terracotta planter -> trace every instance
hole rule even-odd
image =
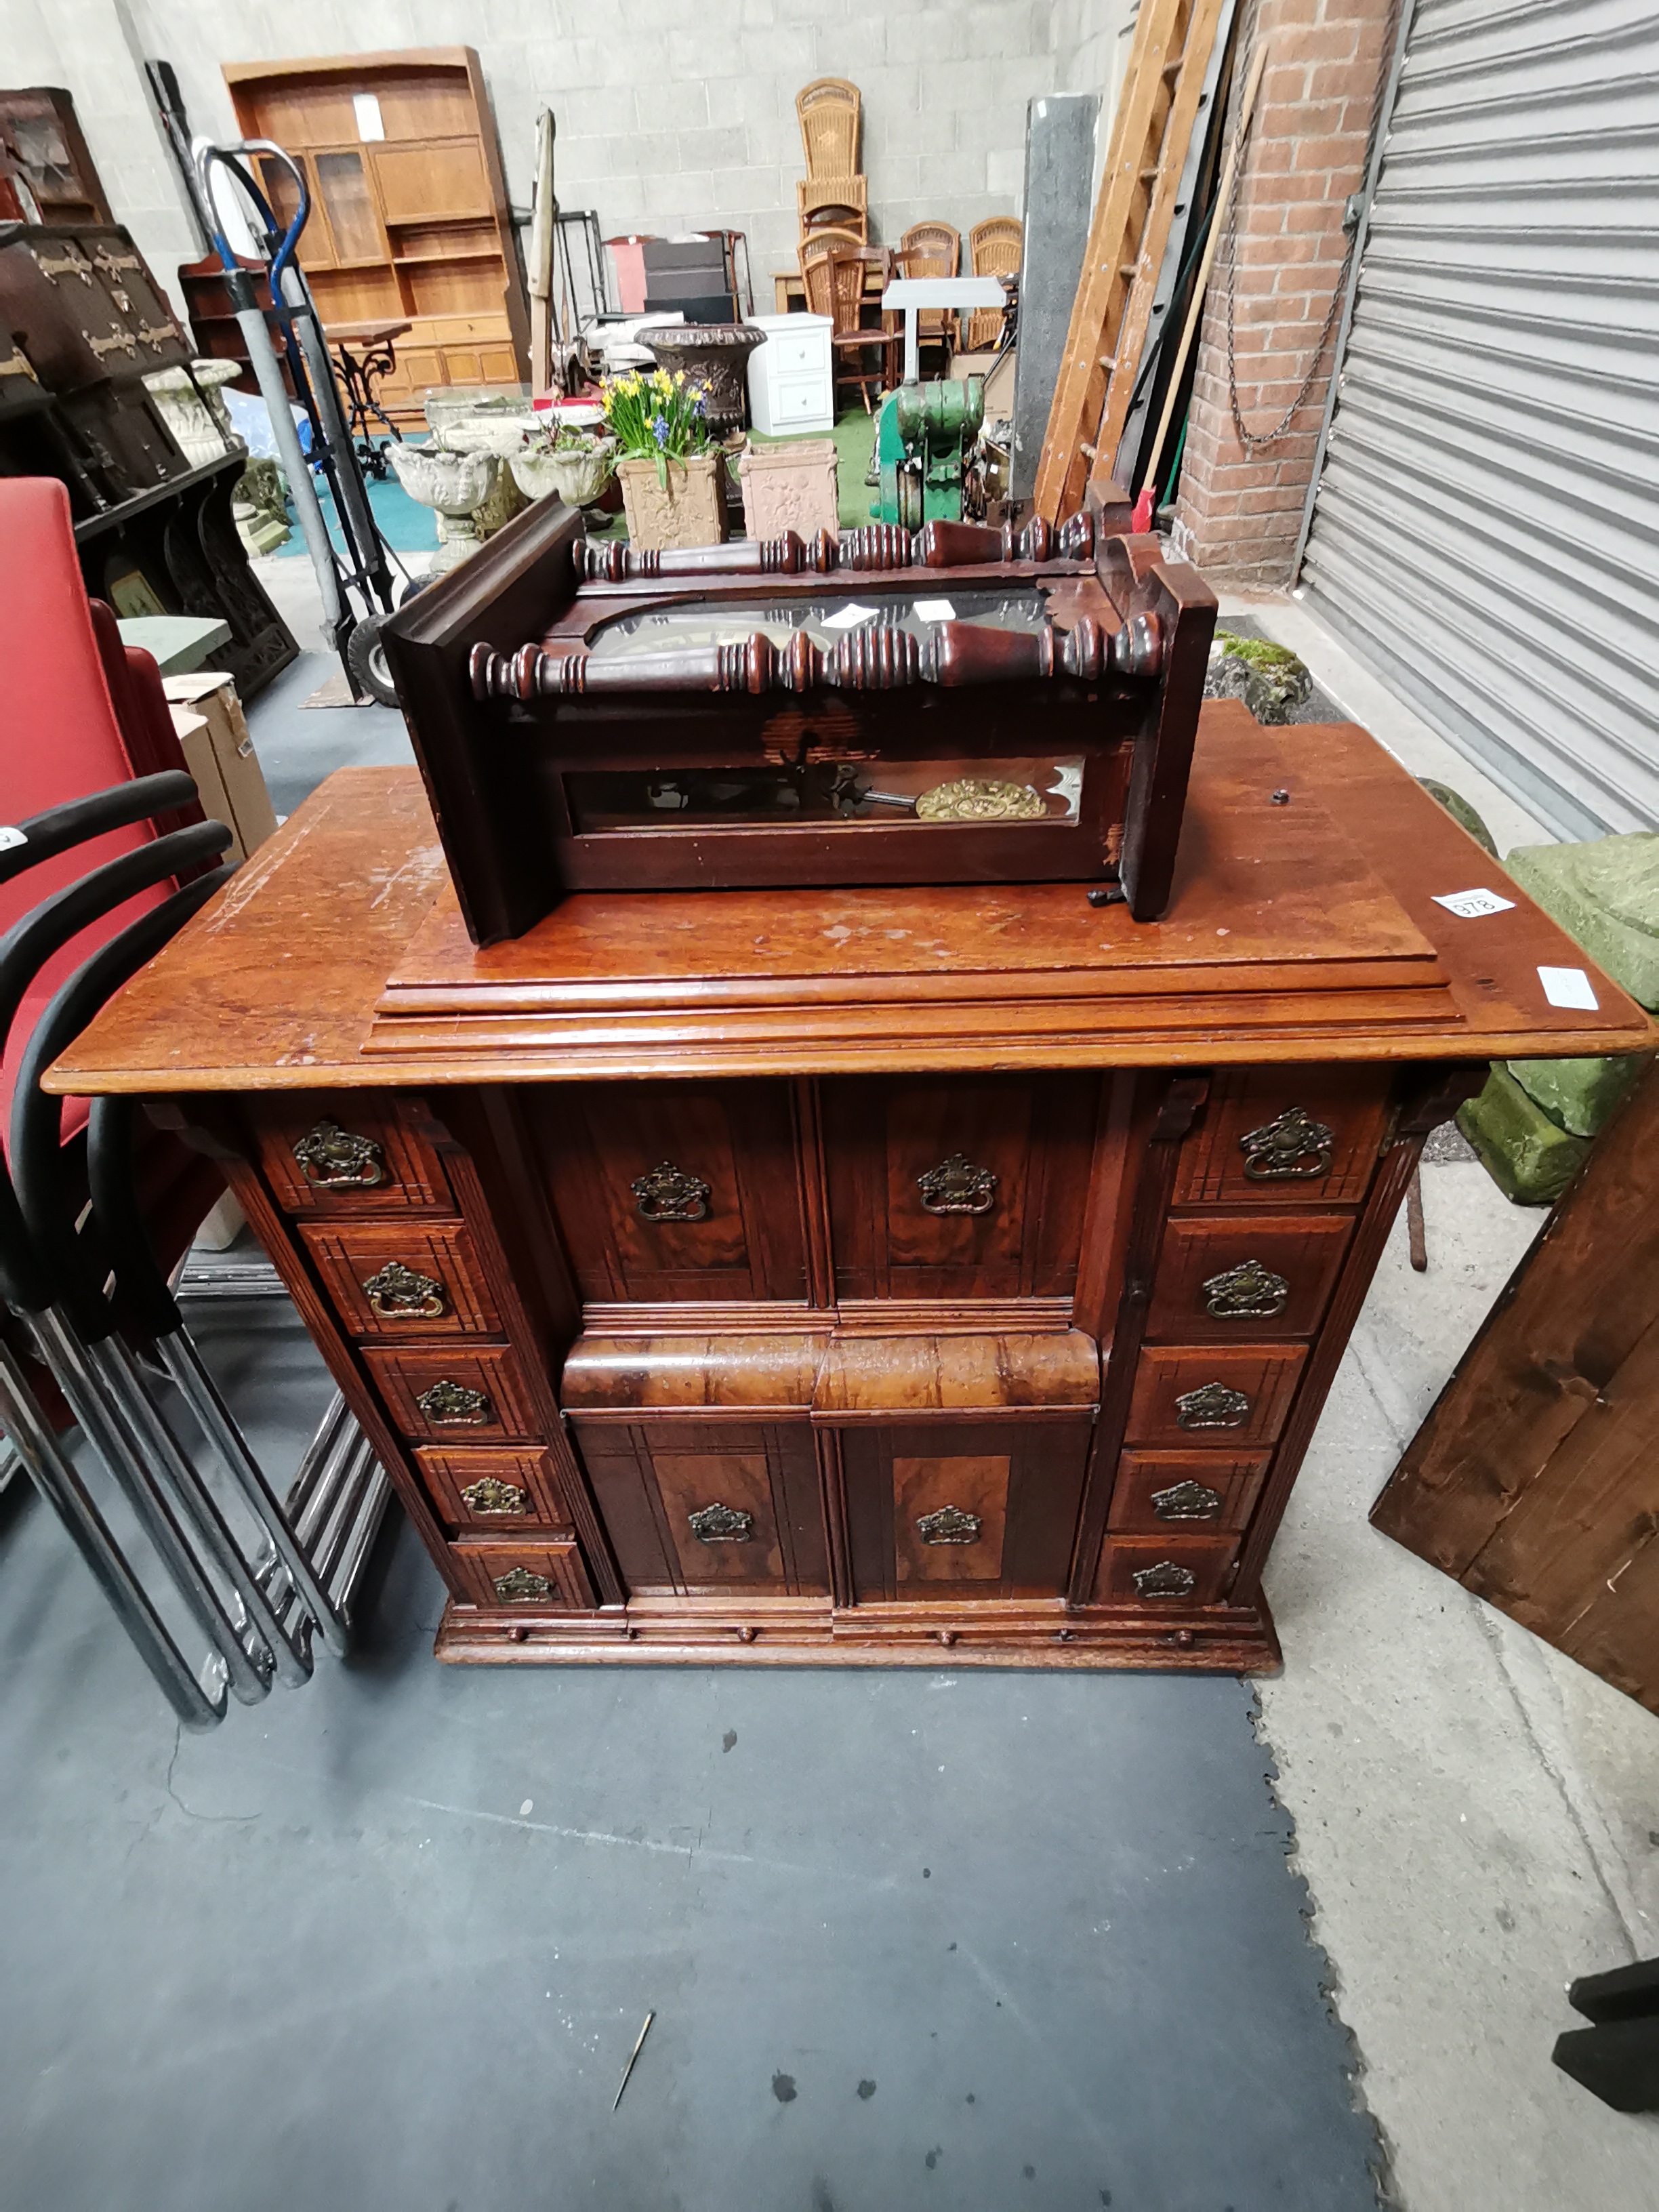
[[[758,540],[773,539],[793,529],[804,539],[811,539],[821,528],[836,536],[839,528],[837,456],[834,442],[827,439],[799,439],[775,445],[748,447],[738,462],[746,537]]]
[[[642,550],[655,550],[722,543],[726,536],[725,496],[726,458],[719,453],[690,456],[684,462],[669,461],[666,488],[659,482],[654,460],[632,457],[618,462],[617,474],[622,485],[630,541]]]

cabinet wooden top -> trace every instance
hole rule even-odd
[[[576,1078],[1556,1056],[1653,1049],[1659,1031],[1370,736],[1351,725],[1265,730],[1237,702],[1212,702],[1202,715],[1173,902],[1163,922],[1144,925],[1065,884],[575,896],[523,938],[480,951],[466,938],[415,769],[346,769],[330,779],[56,1064],[46,1087],[68,1093],[216,1091]],[[1539,966],[1583,968],[1599,1000],[1595,1013],[1550,1007]],[[1515,901],[1509,912],[1459,920],[1433,898],[1480,886]]]

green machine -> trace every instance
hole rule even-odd
[[[876,453],[879,491],[870,512],[878,520],[915,530],[929,520],[961,520],[964,467],[983,422],[984,380],[977,374],[961,380],[907,383],[884,398],[878,422]]]

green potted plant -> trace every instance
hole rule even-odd
[[[645,550],[721,543],[727,534],[725,495],[726,456],[710,436],[704,388],[681,371],[672,374],[660,368],[608,380],[603,387],[602,402],[606,423],[620,453],[617,466],[631,542]]]
[[[586,506],[599,499],[615,472],[617,447],[611,438],[571,424],[559,424],[550,437],[509,458],[508,465],[520,490],[532,501],[556,493],[569,505]]]

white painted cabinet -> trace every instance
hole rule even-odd
[[[769,434],[828,431],[834,427],[834,398],[830,343],[831,319],[805,313],[748,317],[749,326],[766,331],[766,342],[750,355],[746,374],[752,428]]]

